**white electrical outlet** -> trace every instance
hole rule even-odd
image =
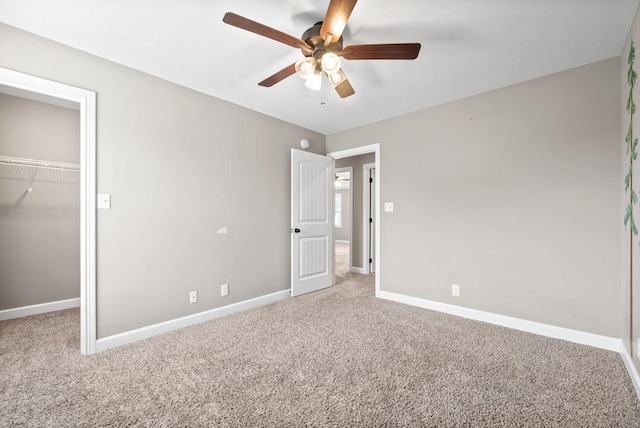
[[[197,291],[191,291],[189,294],[189,303],[192,304],[197,303],[198,300]]]
[[[452,284],[452,296],[460,297],[460,285],[454,284]]]
[[[229,292],[229,284],[227,283],[222,285],[221,286],[221,296],[223,297],[228,296]]]

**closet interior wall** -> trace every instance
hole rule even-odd
[[[80,173],[78,166],[80,159],[80,114],[77,110],[0,93],[0,237],[0,311],[71,299],[80,298]]]

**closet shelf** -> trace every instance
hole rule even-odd
[[[4,156],[0,156],[0,164],[13,165],[28,167],[74,171],[80,171],[80,164],[67,163],[51,161],[22,158],[9,157]]]

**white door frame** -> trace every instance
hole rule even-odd
[[[81,256],[80,291],[81,323],[80,327],[81,341],[80,350],[82,354],[89,355],[96,352],[96,244],[96,93],[83,89],[48,80],[0,67],[0,85],[15,89],[19,91],[26,91],[32,99],[37,100],[39,96],[47,99],[54,98],[62,105],[74,105],[79,107],[80,115],[80,229],[80,252]]]
[[[370,153],[375,153],[375,167],[376,171],[375,178],[375,197],[376,203],[375,210],[375,214],[377,221],[375,225],[375,233],[376,237],[375,246],[375,293],[376,297],[379,297],[380,291],[380,275],[381,265],[380,248],[381,236],[380,231],[381,227],[380,204],[380,179],[381,175],[380,162],[380,143],[374,143],[374,144],[333,152],[326,154],[335,159],[339,159]]]
[[[369,252],[370,244],[369,231],[370,227],[369,222],[369,210],[371,202],[370,191],[370,187],[371,185],[369,181],[370,175],[370,171],[375,168],[375,163],[363,164],[363,240],[363,267],[365,274],[371,274],[371,265],[369,262]],[[377,215],[374,210],[374,218],[376,224],[378,220]],[[375,234],[375,227],[374,230],[374,247],[377,236]],[[377,204],[374,192],[374,202],[372,203]],[[376,251],[374,251],[374,263],[375,261],[375,255]],[[374,190],[375,192],[375,182],[374,184]]]

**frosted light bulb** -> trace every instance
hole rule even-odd
[[[296,62],[295,67],[297,75],[303,79],[307,79],[310,75],[314,73],[317,63],[315,59],[311,57],[306,57]]]
[[[313,90],[318,91],[321,89],[322,81],[322,76],[320,72],[315,72],[312,74],[306,79],[305,86]]]
[[[326,73],[330,75],[335,73],[339,71],[341,66],[340,58],[334,53],[328,52],[323,55],[321,61],[322,68]]]

